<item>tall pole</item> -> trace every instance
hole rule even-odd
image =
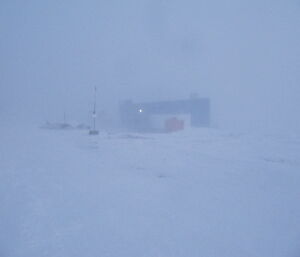
[[[89,131],[89,134],[92,135],[98,135],[99,133],[97,129],[96,131],[96,109],[97,105],[96,107],[97,97],[97,89],[95,86],[94,91],[94,97],[93,112],[92,116],[93,120],[93,129]]]
[[[96,99],[97,95],[97,89],[95,86],[94,91],[94,103],[93,118],[93,129],[96,130],[96,103],[97,97]]]

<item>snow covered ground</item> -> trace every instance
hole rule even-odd
[[[172,134],[131,134],[121,133],[111,134],[103,133],[92,138],[84,131],[58,131],[27,127],[21,129],[5,126],[0,128],[0,257],[7,257],[78,257],[195,257],[203,256],[208,257],[300,257],[300,135],[237,134],[216,130],[199,129]]]

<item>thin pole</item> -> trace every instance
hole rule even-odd
[[[96,103],[97,97],[96,99],[97,95],[97,89],[95,86],[94,91],[94,103],[93,118],[93,129],[96,130]]]

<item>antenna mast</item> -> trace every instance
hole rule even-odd
[[[92,115],[93,121],[93,129],[89,131],[89,134],[92,135],[97,135],[99,133],[97,129],[96,131],[96,116],[97,118],[96,109],[97,93],[97,88],[95,85],[94,92],[94,100],[93,111]]]
[[[97,98],[96,100],[97,94],[97,89],[95,86],[94,91],[94,103],[93,118],[93,129],[96,130],[96,102]]]

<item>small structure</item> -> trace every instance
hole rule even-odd
[[[200,98],[193,96],[186,100],[167,101],[134,103],[131,101],[124,101],[119,106],[120,117],[122,126],[130,130],[144,132],[170,132],[182,130],[188,127],[208,127],[210,124],[210,100],[207,98]]]

